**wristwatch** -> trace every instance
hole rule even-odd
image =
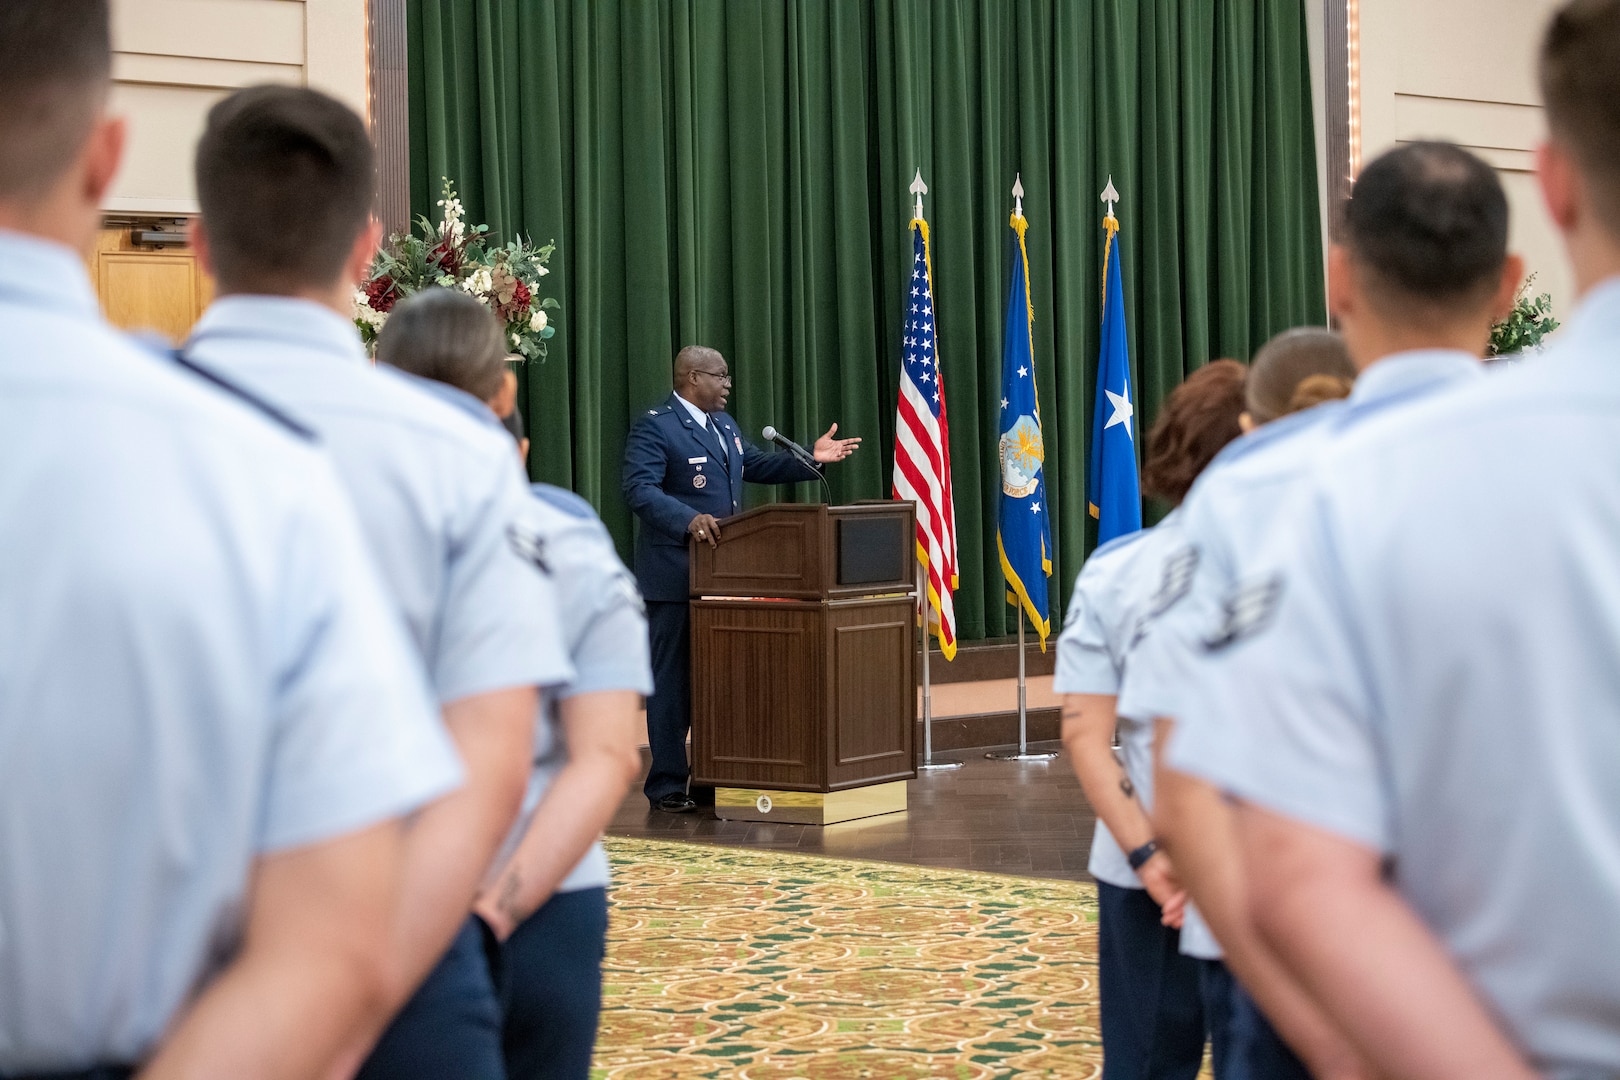
[[[1133,871],[1137,871],[1157,853],[1158,847],[1155,840],[1150,840],[1132,851],[1127,855],[1128,864]]]

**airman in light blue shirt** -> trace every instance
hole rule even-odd
[[[1620,729],[1611,720],[1620,695],[1619,611],[1620,431],[1620,277],[1592,291],[1562,342],[1535,364],[1508,370],[1458,393],[1360,424],[1326,455],[1279,533],[1255,557],[1241,587],[1262,597],[1241,622],[1213,627],[1214,649],[1200,683],[1209,722],[1241,735],[1236,753],[1175,754],[1178,763],[1259,807],[1372,852],[1389,867],[1390,880],[1543,1076],[1598,1077],[1620,1072],[1620,857]]]
[[[50,1072],[145,1060],[240,946],[256,868],[266,858],[317,845],[411,811],[458,785],[462,770],[438,723],[420,665],[379,582],[340,484],[321,454],[248,406],[128,343],[103,324],[81,260],[67,247],[0,230],[0,505],[0,809],[0,1074]]]
[[[193,233],[200,260],[216,275],[219,294],[183,349],[185,360],[238,381],[302,419],[321,436],[358,512],[384,582],[411,631],[441,704],[444,723],[467,765],[466,788],[417,817],[408,833],[403,909],[394,927],[397,1000],[416,990],[356,1073],[365,1080],[456,1075],[464,1080],[502,1080],[499,1039],[477,1016],[498,1008],[478,924],[469,904],[521,802],[538,689],[573,676],[558,630],[547,552],[527,518],[532,504],[509,442],[399,374],[370,365],[352,320],[352,299],[375,254],[381,230],[374,217],[376,156],[364,121],[343,103],[309,88],[265,85],[238,91],[211,108],[198,146],[195,171],[201,213]],[[484,310],[484,329],[500,342],[500,323]],[[355,1039],[356,1057],[374,1033]]]
[[[1118,696],[1127,668],[1127,658],[1137,649],[1158,605],[1172,603],[1188,578],[1169,557],[1185,548],[1178,509],[1153,528],[1124,536],[1098,549],[1087,559],[1079,575],[1058,644],[1053,684],[1054,693]],[[1117,724],[1118,756],[1143,811],[1152,812],[1152,718],[1142,722],[1120,717]],[[1140,889],[1143,885],[1105,823],[1097,821],[1088,867],[1093,877],[1122,888]]]

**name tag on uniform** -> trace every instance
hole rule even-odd
[[[707,456],[701,456],[697,457],[688,458],[688,464],[702,464],[707,462],[708,460]]]

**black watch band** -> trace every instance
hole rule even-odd
[[[1158,847],[1156,840],[1150,840],[1139,847],[1133,850],[1126,856],[1130,867],[1133,871],[1137,871],[1157,853]]]

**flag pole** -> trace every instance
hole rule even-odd
[[[918,593],[923,613],[921,641],[922,645],[921,670],[924,751],[923,760],[918,764],[917,769],[934,771],[953,770],[964,766],[964,761],[953,759],[934,761],[931,734],[932,724],[929,627],[926,612],[926,580],[924,567],[918,562]]]
[[[992,751],[985,754],[986,759],[1018,762],[1029,761],[1046,761],[1054,759],[1059,755],[1056,751],[1032,751],[1028,748],[1027,733],[1027,700],[1025,618],[1022,609],[1016,608],[1018,627],[1018,664],[1017,687],[1018,743],[1017,750],[1003,751]]]

